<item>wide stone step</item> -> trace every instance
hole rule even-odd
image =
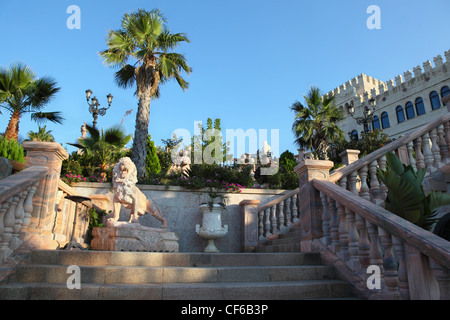
[[[301,239],[301,237],[299,236],[297,237],[293,236],[291,237],[286,237],[273,240],[269,240],[266,245],[274,245],[285,244],[296,243],[300,243]]]
[[[81,289],[68,289],[64,284],[38,283],[16,283],[0,286],[0,299],[29,300],[110,300],[114,299],[131,300],[247,300],[263,300],[326,299],[351,297],[347,282],[336,280],[301,280],[303,281],[279,282],[265,282],[197,283],[139,284],[82,284]]]
[[[175,267],[200,267],[255,266],[282,266],[305,265],[317,265],[321,264],[320,255],[316,253],[307,253],[293,252],[276,254],[266,253],[221,253],[217,254],[205,253],[164,253],[130,252],[92,251],[87,250],[85,251],[42,250],[38,251],[33,251],[31,255],[31,264],[44,264],[90,266],[120,266]]]
[[[274,253],[278,254],[299,252],[301,248],[300,243],[289,243],[285,244],[275,244],[257,247],[256,251],[259,253]]]
[[[261,267],[257,266],[241,267],[129,267],[107,266],[80,266],[81,284],[92,283],[102,284],[105,283],[190,283],[201,282],[205,283],[224,282],[257,282],[314,280],[331,279],[335,278],[334,268],[327,266],[315,265],[317,266],[271,266]],[[17,268],[16,279],[17,282],[41,282],[65,284],[72,272],[67,272],[68,266],[50,265],[24,265]]]
[[[293,238],[297,238],[301,237],[301,235],[300,231],[296,231],[296,232],[291,231],[291,232],[284,233],[279,235],[279,239]]]

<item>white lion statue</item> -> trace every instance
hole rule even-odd
[[[108,225],[112,225],[119,220],[120,210],[122,205],[126,208],[131,210],[130,217],[128,222],[135,223],[139,223],[137,217],[149,213],[162,223],[162,228],[167,228],[167,222],[156,205],[149,199],[136,187],[137,179],[137,173],[136,166],[128,156],[120,159],[113,169],[113,177],[112,177],[114,193],[113,200],[113,208],[112,217],[108,219]]]

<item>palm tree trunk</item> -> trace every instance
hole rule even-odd
[[[18,141],[19,124],[20,116],[21,115],[19,111],[14,111],[11,116],[9,123],[4,134],[4,136],[8,139],[13,139],[17,141]]]
[[[147,177],[145,167],[145,162],[147,151],[147,147],[146,145],[148,133],[149,120],[150,104],[150,98],[148,95],[138,96],[139,99],[138,108],[136,116],[135,133],[133,141],[133,146],[131,158],[136,166],[139,181],[144,181]]]
[[[147,178],[146,165],[147,145],[147,141],[149,121],[151,99],[157,92],[160,80],[159,72],[156,69],[156,58],[152,57],[146,59],[142,65],[136,69],[137,96],[139,100],[136,118],[135,133],[133,141],[133,148],[131,158],[136,166],[139,181],[145,181]]]

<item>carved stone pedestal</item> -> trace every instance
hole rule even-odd
[[[117,222],[111,227],[93,228],[93,235],[94,237],[91,242],[91,250],[112,251],[130,251],[153,252],[178,252],[179,247],[178,243],[179,237],[174,233],[162,228],[153,228],[145,227],[137,223]]]

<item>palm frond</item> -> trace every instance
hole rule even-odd
[[[55,94],[59,92],[60,88],[58,87],[56,82],[52,78],[48,77],[43,77],[31,83],[27,90],[28,100],[29,98],[29,104],[32,108],[32,109],[37,111],[40,110],[54,98]]]
[[[35,113],[31,113],[31,118],[32,120],[37,122],[39,125],[46,122],[46,121],[50,121],[54,123],[62,124],[62,123],[65,119],[61,116],[61,112],[33,112]]]
[[[135,84],[136,78],[135,71],[135,67],[131,66],[132,65],[127,64],[115,73],[114,79],[116,83],[119,87],[124,88],[124,89],[133,87]]]

